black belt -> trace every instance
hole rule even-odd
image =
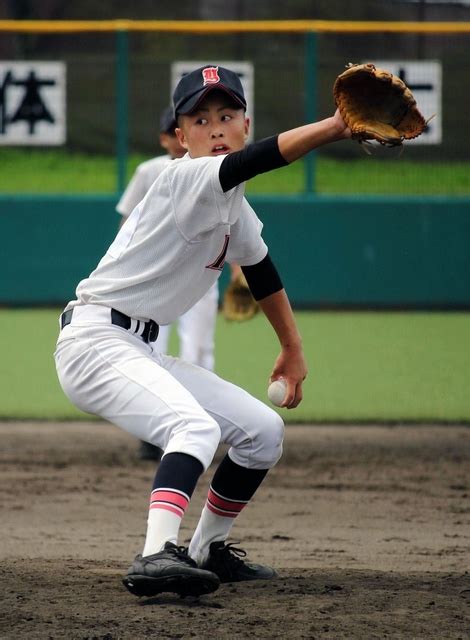
[[[139,332],[140,326],[142,324],[144,328],[140,336],[145,343],[154,342],[156,341],[159,333],[159,325],[152,320],[142,323],[138,319],[135,333]],[[131,318],[128,316],[114,309],[111,309],[111,323],[127,330],[131,329]],[[61,326],[62,330],[66,326],[71,323],[73,313],[73,309],[70,309],[62,313],[61,318]]]

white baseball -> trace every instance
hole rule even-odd
[[[287,388],[287,384],[283,377],[275,380],[269,385],[267,393],[269,399],[273,405],[277,406],[281,406],[286,394]]]

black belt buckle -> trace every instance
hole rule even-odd
[[[145,324],[144,332],[143,330],[142,336],[143,340],[147,343],[156,341],[159,333],[159,326],[155,321],[150,321]]]

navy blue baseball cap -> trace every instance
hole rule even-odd
[[[173,108],[169,105],[162,113],[160,119],[160,133],[166,133],[173,134],[177,124],[174,117]]]
[[[238,75],[234,72],[228,69],[214,65],[207,65],[198,69],[183,76],[176,87],[173,96],[173,103],[175,116],[191,113],[211,90],[217,89],[226,92],[237,104],[246,109],[246,102],[242,85]]]

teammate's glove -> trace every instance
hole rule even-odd
[[[259,305],[253,297],[243,274],[241,272],[235,279],[230,282],[225,291],[223,299],[222,310],[224,316],[226,320],[235,321],[245,321],[250,319],[259,311]]]
[[[362,142],[375,139],[384,146],[401,146],[404,140],[416,138],[426,129],[427,122],[418,109],[412,93],[402,80],[385,70],[377,68],[372,64],[349,64],[346,70],[336,78],[333,90],[335,102],[343,119],[352,132],[352,138]]]

